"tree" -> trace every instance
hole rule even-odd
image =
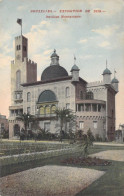
[[[66,109],[65,108],[61,109],[56,109],[55,112],[58,122],[59,120],[59,125],[57,125],[59,128],[60,136],[60,140],[62,143],[62,139],[64,134],[64,128],[67,129],[67,122],[69,122],[69,123],[73,121],[74,122],[75,117],[71,110],[70,109]]]
[[[27,130],[29,126],[29,123],[33,121],[35,117],[34,116],[27,113],[28,114],[25,113],[23,114],[22,114],[16,117],[16,120],[21,121],[22,121],[24,125],[24,129],[26,134],[27,137],[28,135],[28,130]]]
[[[94,137],[90,129],[87,131],[87,134],[84,134],[82,130],[79,130],[78,136],[80,141],[79,147],[82,149],[83,156],[86,157],[88,156],[88,152],[90,147],[93,146]]]

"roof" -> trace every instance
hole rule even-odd
[[[107,68],[104,70],[102,75],[108,74],[112,74],[110,70]]]
[[[71,72],[74,71],[79,71],[79,69],[77,65],[75,64],[74,64],[71,70]]]
[[[42,73],[41,78],[42,81],[45,81],[58,78],[64,77],[68,76],[68,71],[67,73],[66,69],[59,65],[52,65],[48,66]]]
[[[119,83],[119,81],[114,77],[111,82],[112,83]]]
[[[48,80],[42,81],[38,81],[31,83],[26,83],[20,84],[24,87],[29,86],[33,86],[42,84],[51,83],[62,81],[67,80],[71,80],[72,78],[72,76],[65,76],[67,77],[63,77],[59,78],[59,77],[55,79]]]

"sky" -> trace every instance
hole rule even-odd
[[[8,117],[9,113],[9,105],[11,105],[10,94],[11,85],[10,81],[10,66],[11,62],[14,58],[15,51],[14,44],[14,38],[20,35],[20,25],[16,22],[18,17],[22,19],[22,27],[23,35],[28,38],[28,55],[30,59],[37,63],[38,67],[38,80],[40,80],[41,74],[46,67],[50,65],[50,57],[55,48],[60,58],[60,65],[66,68],[69,74],[74,62],[74,54],[76,57],[76,63],[80,70],[80,76],[88,82],[103,80],[102,74],[106,66],[106,58],[108,67],[112,73],[112,79],[114,76],[114,68],[116,71],[116,77],[119,81],[119,92],[116,96],[116,128],[120,124],[124,123],[124,49],[124,0],[80,0],[13,0],[0,0],[0,66],[0,113]],[[61,18],[62,15],[67,16],[79,16],[79,18]],[[67,10],[72,10],[72,12],[67,12]],[[36,12],[36,10],[40,10],[40,12]],[[54,17],[59,16],[59,19]]]

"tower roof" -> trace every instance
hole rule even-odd
[[[110,70],[107,68],[104,70],[102,75],[103,75],[110,74],[108,75],[112,74]]]
[[[56,53],[56,49],[54,49],[54,51],[52,55],[51,54],[51,58],[54,57],[60,58],[59,57]]]
[[[79,71],[79,69],[77,65],[75,63],[72,67],[71,72],[74,71]]]
[[[111,82],[112,83],[119,83],[119,81],[114,77]]]

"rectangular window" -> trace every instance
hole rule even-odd
[[[30,107],[27,107],[27,113],[30,114]]]
[[[44,127],[45,131],[50,131],[50,123],[48,122],[46,123],[44,123]]]
[[[79,123],[79,128],[82,129],[84,128],[84,123],[85,122],[81,121]]]
[[[70,95],[70,91],[69,87],[66,87],[66,97],[69,97]]]
[[[66,109],[69,109],[70,107],[70,103],[67,103],[66,105]]]
[[[94,129],[97,129],[97,121],[93,121],[93,125]]]

